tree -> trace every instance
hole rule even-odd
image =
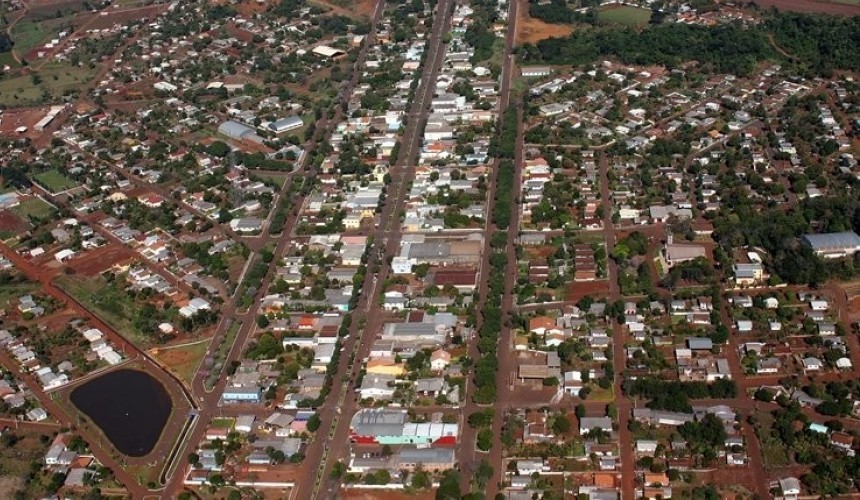
[[[227,156],[230,152],[230,146],[222,141],[215,141],[207,147],[206,152],[211,155],[216,157],[223,158]]]
[[[411,479],[411,484],[412,488],[419,490],[429,488],[432,484],[429,473],[419,466],[413,473]]]
[[[449,470],[444,473],[440,481],[440,484],[435,496],[436,500],[461,500],[460,480],[459,473],[454,470]]]
[[[554,420],[552,425],[552,429],[555,434],[558,435],[564,434],[570,431],[571,427],[571,423],[569,419],[564,415],[558,415]]]
[[[314,413],[308,420],[307,425],[307,429],[311,432],[316,432],[319,428],[321,424],[321,420],[318,414]]]
[[[200,462],[200,458],[198,454],[194,453],[190,453],[188,456],[188,463],[192,465],[196,465]]]

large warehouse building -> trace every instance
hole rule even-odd
[[[826,258],[840,258],[853,255],[860,250],[860,237],[854,231],[847,231],[846,232],[815,234],[808,234],[803,236],[804,242],[812,248],[816,255]]]

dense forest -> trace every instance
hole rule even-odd
[[[844,18],[784,13],[770,15],[766,21],[756,26],[745,26],[738,23],[724,24],[713,28],[683,24],[658,24],[641,31],[617,25],[599,26],[575,30],[568,38],[551,38],[521,47],[521,56],[526,62],[557,64],[589,65],[606,56],[614,56],[629,64],[658,64],[675,67],[684,62],[695,60],[717,72],[747,75],[753,72],[757,63],[767,59],[793,63],[816,74],[824,74],[835,69],[860,70],[860,58],[856,58],[856,47],[860,46],[860,17]],[[790,58],[778,52],[770,41],[770,37]]]

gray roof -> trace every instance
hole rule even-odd
[[[419,463],[430,464],[452,464],[456,461],[454,448],[445,448],[437,447],[425,448],[403,447],[397,455],[397,461],[401,463],[415,464]]]
[[[713,345],[712,340],[708,338],[692,337],[687,339],[687,344],[690,349],[707,350],[712,349]]]
[[[816,234],[807,234],[802,237],[815,251],[829,251],[851,249],[860,247],[860,236],[850,230],[845,232]]]
[[[270,130],[277,131],[287,130],[300,127],[304,125],[303,121],[300,117],[296,116],[292,116],[277,120],[269,124],[268,127]]]
[[[229,137],[236,139],[240,139],[247,134],[254,134],[254,130],[246,125],[235,121],[230,120],[223,123],[218,127],[218,132]]]
[[[608,417],[584,417],[580,419],[580,431],[586,431],[591,430],[597,428],[599,428],[605,431],[612,431],[612,420]]]
[[[351,421],[351,427],[356,434],[366,436],[397,436],[402,435],[404,426],[408,420],[408,416],[406,410],[378,409],[362,409],[355,414]]]

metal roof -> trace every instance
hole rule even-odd
[[[803,236],[804,240],[815,250],[820,251],[853,249],[860,248],[860,237],[852,231],[844,231],[846,232],[814,234],[807,234]]]

